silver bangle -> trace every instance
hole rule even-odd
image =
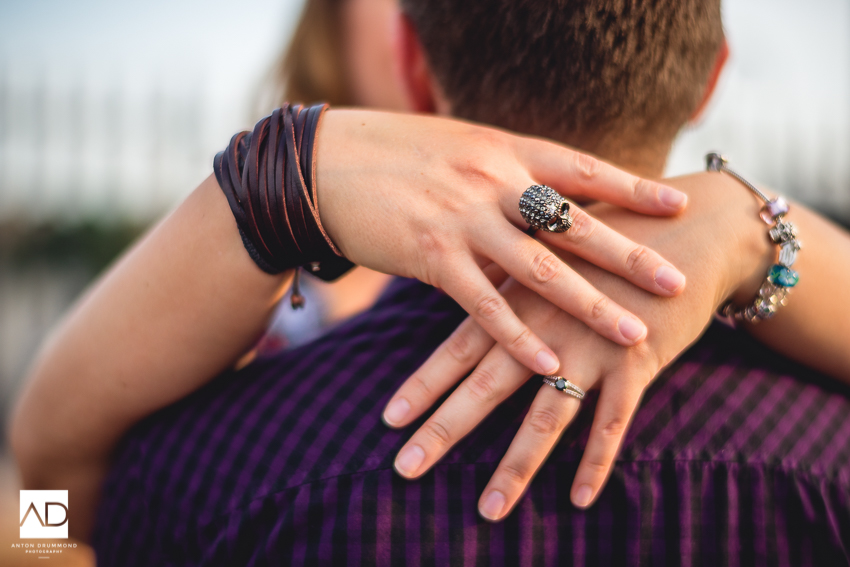
[[[725,172],[738,180],[765,203],[760,210],[760,218],[771,227],[768,232],[769,239],[779,247],[778,261],[771,266],[755,300],[741,309],[728,301],[717,310],[720,315],[734,320],[754,323],[773,317],[779,307],[786,304],[788,295],[799,279],[798,273],[791,269],[802,246],[798,240],[795,226],[783,219],[791,207],[782,196],[771,199],[738,174],[727,167],[727,159],[718,153],[709,153],[706,157],[707,171]]]

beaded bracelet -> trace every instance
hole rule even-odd
[[[706,157],[707,171],[725,172],[738,180],[765,203],[760,210],[760,218],[771,227],[768,232],[769,239],[780,248],[778,261],[770,267],[765,281],[762,285],[755,300],[744,308],[738,308],[729,300],[717,310],[721,316],[735,320],[753,323],[770,318],[775,314],[779,306],[784,306],[791,290],[798,282],[799,274],[791,268],[802,245],[797,239],[796,227],[783,219],[791,207],[783,197],[771,199],[738,174],[727,167],[727,159],[718,153],[709,153]]]

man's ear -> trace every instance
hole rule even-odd
[[[395,47],[395,61],[396,73],[407,101],[408,109],[415,112],[430,113],[445,111],[447,106],[436,88],[436,84],[431,74],[425,55],[418,38],[418,33],[409,18],[399,11],[396,28]]]
[[[689,122],[693,123],[698,121],[708,105],[711,99],[729,56],[729,47],[725,37],[721,46],[717,53],[713,67],[705,87],[702,100],[690,117]]]

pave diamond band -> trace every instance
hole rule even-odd
[[[565,232],[571,227],[573,222],[569,213],[570,203],[553,189],[545,185],[532,185],[524,191],[519,201],[519,210],[524,220],[533,228],[556,233]]]
[[[566,394],[581,400],[585,397],[585,391],[563,377],[556,375],[545,375],[541,377],[545,384],[549,385]]]

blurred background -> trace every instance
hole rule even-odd
[[[38,345],[86,284],[144,229],[175,205],[211,172],[212,158],[236,131],[250,127],[257,116],[256,96],[295,28],[303,0],[243,0],[236,4],[219,0],[148,0],[144,2],[32,0],[25,2],[0,1],[0,417],[5,425],[11,403]],[[732,55],[715,98],[701,122],[682,134],[669,165],[670,175],[702,170],[704,153],[719,148],[744,175],[814,207],[845,225],[850,223],[850,0],[724,0],[724,18]],[[17,540],[16,515],[18,490],[1,440],[0,550]],[[82,549],[78,559],[85,564],[91,557]],[[346,0],[387,4],[393,0]]]

